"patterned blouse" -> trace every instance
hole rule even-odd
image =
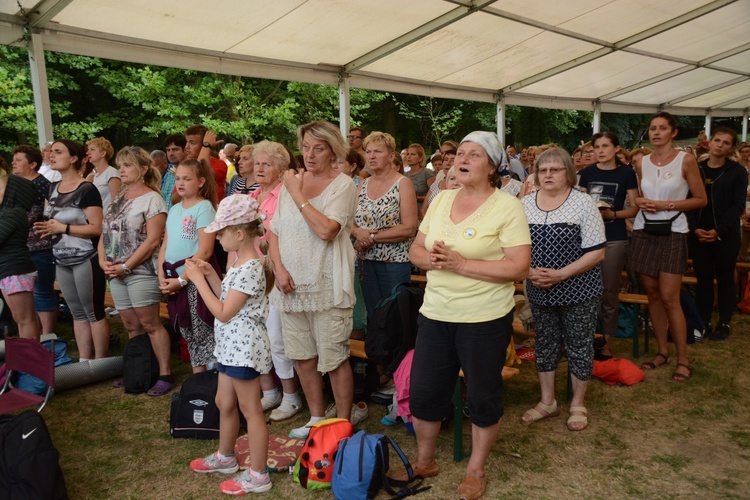
[[[401,224],[400,197],[399,186],[404,177],[399,175],[396,180],[384,195],[375,200],[370,198],[367,191],[370,178],[365,179],[359,190],[357,210],[353,222],[362,229],[381,231]],[[359,257],[364,260],[400,263],[409,262],[409,250],[412,242],[412,238],[396,243],[376,243],[364,251],[360,253]]]
[[[133,199],[128,199],[124,196],[128,190],[124,189],[110,205],[104,216],[102,233],[104,250],[108,261],[117,264],[125,263],[147,238],[147,221],[160,214],[167,214],[166,205],[160,193],[150,190],[144,194]],[[158,251],[155,251],[151,256],[132,270],[134,275],[157,275]]]
[[[528,220],[532,241],[531,267],[560,269],[581,258],[585,253],[605,247],[606,241],[603,221],[593,199],[587,194],[573,188],[565,201],[556,210],[544,211],[537,206],[538,191],[524,197],[522,201]],[[548,289],[541,289],[534,286],[530,279],[526,279],[528,299],[531,303],[549,307],[578,304],[603,294],[601,266],[598,265],[588,271],[560,282]]]
[[[248,295],[246,302],[235,316],[225,323],[216,318],[214,324],[216,345],[214,352],[215,357],[222,365],[253,368],[260,373],[268,373],[272,366],[270,342],[267,335],[266,322],[269,312],[269,303],[265,293],[266,285],[262,259],[252,259],[236,267],[230,267],[222,281],[220,301],[224,302],[232,289]]]

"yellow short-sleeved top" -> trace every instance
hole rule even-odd
[[[470,216],[456,225],[450,218],[450,212],[458,190],[447,190],[440,193],[431,204],[419,230],[426,235],[425,246],[429,252],[435,241],[443,240],[447,247],[472,260],[501,260],[505,258],[503,248],[507,248],[531,244],[528,222],[520,200],[498,189]],[[425,317],[439,321],[467,323],[475,323],[493,320],[506,315],[514,306],[513,296],[514,288],[513,283],[493,283],[462,276],[446,270],[431,270],[426,273],[428,278],[424,302],[420,310]]]

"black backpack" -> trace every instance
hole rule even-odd
[[[123,385],[125,393],[141,393],[146,392],[158,381],[159,373],[159,367],[158,362],[152,348],[150,339],[148,334],[142,334],[128,340],[123,351]]]
[[[399,365],[405,354],[415,346],[417,331],[417,320],[424,296],[424,290],[417,286],[409,284],[400,284],[394,288],[392,294],[379,302],[368,320],[365,346],[365,350],[369,360],[384,367],[386,375],[392,375]]]
[[[172,395],[170,422],[170,433],[175,438],[219,439],[220,412],[215,403],[215,399],[218,386],[218,373],[215,369],[196,373],[187,378],[182,385],[180,392]]]
[[[67,499],[68,497],[62,471],[59,465],[59,452],[54,447],[46,425],[40,414],[33,410],[28,410],[18,415],[0,415],[0,499]]]

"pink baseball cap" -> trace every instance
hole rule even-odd
[[[258,212],[259,205],[256,199],[250,196],[242,194],[237,194],[224,198],[220,203],[214,221],[209,224],[204,230],[205,233],[214,233],[229,226],[244,224],[252,222],[260,218]]]

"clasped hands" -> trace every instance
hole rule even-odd
[[[532,267],[529,272],[527,277],[535,287],[542,289],[548,289],[565,279],[560,270],[538,267],[536,268]]]
[[[463,267],[467,259],[466,259],[459,253],[448,248],[442,240],[438,240],[433,243],[432,249],[429,252],[429,259],[432,269],[457,271]]]
[[[36,233],[43,237],[47,237],[52,236],[56,234],[61,234],[66,233],[67,225],[55,219],[51,219],[34,223],[33,227]]]

